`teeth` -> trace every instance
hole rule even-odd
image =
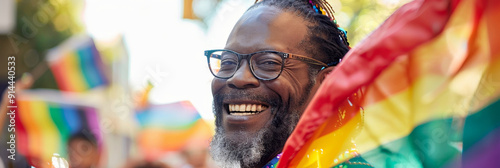
[[[232,113],[232,115],[235,115],[242,116],[256,114],[254,113]]]
[[[232,115],[250,115],[258,113],[263,111],[268,108],[267,107],[263,105],[257,104],[229,104],[228,106],[229,110]]]

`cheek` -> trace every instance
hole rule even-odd
[[[307,66],[297,66],[295,69],[293,65],[290,69],[284,69],[285,74],[289,77],[289,79],[296,88],[297,90],[298,88],[300,92],[301,91],[309,84],[309,73]]]
[[[290,87],[291,89],[290,83],[285,80],[282,80],[282,79],[281,75],[280,77],[276,79],[271,82],[267,82],[266,86],[271,90],[278,94],[284,104],[288,103],[291,94],[292,95],[294,94],[292,93]]]
[[[280,94],[284,102],[292,101],[288,103],[298,103],[298,101],[303,95],[304,97],[303,92],[307,84],[309,78],[306,76],[298,77],[302,75],[298,75],[295,71],[293,73],[292,71],[288,69],[284,69],[281,75],[277,80],[268,86]]]
[[[214,78],[212,81],[212,92],[213,96],[215,94],[225,86],[226,82],[226,80],[218,79],[219,78]]]

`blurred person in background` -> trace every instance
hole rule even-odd
[[[205,168],[212,167],[212,165],[207,161],[209,154],[208,149],[196,149],[198,148],[190,149],[189,148],[182,151],[181,154],[185,160],[186,161],[186,165],[185,163],[182,168]]]
[[[70,167],[75,168],[89,168],[98,167],[99,162],[100,158],[100,153],[97,145],[97,141],[95,137],[90,133],[85,134],[82,130],[69,138],[68,143],[68,151],[69,163]]]
[[[26,89],[28,89],[32,86],[34,81],[32,76],[28,73],[24,73],[21,79],[16,81],[15,85],[16,92],[20,92]],[[8,88],[6,88],[3,92],[3,93],[0,106],[0,110],[1,114],[7,114],[9,109],[6,107],[9,106],[9,97]],[[4,128],[5,125],[9,125],[9,119],[10,121],[9,115],[0,115],[0,133],[4,134],[3,133],[3,131],[8,130]]]
[[[14,132],[8,132],[8,128],[11,124],[15,126],[15,122],[13,119],[17,113],[12,114],[14,115],[9,115],[9,98],[8,87],[3,92],[2,98],[0,104],[0,135],[2,135],[0,139],[3,142],[8,142],[11,140],[7,138],[14,134]],[[4,163],[0,163],[0,166],[5,165],[15,167],[28,167],[30,166],[25,157],[21,155],[17,154],[14,156],[15,160],[8,159],[8,156],[12,154],[7,150],[2,150],[0,153],[0,160]],[[15,86],[14,84],[17,93],[30,88],[33,84],[34,80],[32,76],[28,73],[25,73],[20,79],[16,81]],[[0,145],[2,149],[8,149],[10,144],[3,143]]]

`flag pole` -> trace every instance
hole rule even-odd
[[[48,64],[46,60],[44,59],[40,62],[29,72],[28,73],[31,74],[33,82],[34,81],[35,81],[41,77],[48,69]],[[26,73],[24,74],[22,75],[24,76]]]

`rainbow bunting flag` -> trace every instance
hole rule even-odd
[[[37,167],[42,166],[46,163],[51,163],[53,154],[56,153],[60,156],[68,159],[67,150],[68,141],[71,136],[77,134],[88,135],[96,138],[99,150],[101,150],[103,141],[99,125],[98,118],[97,109],[91,106],[71,104],[59,101],[50,100],[46,98],[47,94],[40,94],[33,91],[26,91],[18,95],[17,102],[18,110],[15,118],[16,128],[15,135],[17,140],[16,145],[19,153],[27,157],[31,164]],[[64,100],[64,95],[60,97]]]
[[[59,89],[63,91],[80,92],[109,84],[108,79],[105,73],[105,67],[101,59],[100,54],[96,48],[95,44],[91,38],[86,36],[76,36],[69,39],[56,48],[50,50],[47,57],[47,61],[59,87]]]
[[[155,159],[170,151],[175,151],[180,150],[188,145],[194,145],[208,147],[209,142],[213,134],[213,130],[201,117],[199,113],[189,101],[182,101],[174,103],[161,105],[152,105],[145,109],[138,111],[136,115],[140,126],[141,130],[138,136],[138,143],[141,150],[148,159]]]
[[[500,167],[498,160],[500,151],[500,26],[500,0],[415,0],[401,7],[365,40],[349,52],[345,59],[325,80],[303,115],[285,146],[277,167],[447,167]]]

